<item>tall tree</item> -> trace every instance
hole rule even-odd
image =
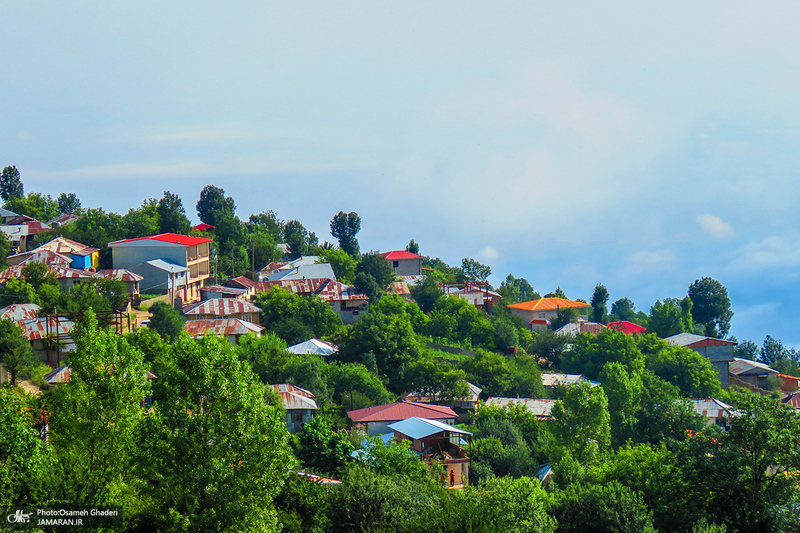
[[[395,275],[391,265],[385,257],[377,253],[371,252],[362,255],[361,259],[356,268],[356,274],[355,285],[359,290],[368,295],[373,303],[379,299],[388,287],[395,279]]]
[[[160,399],[148,413],[140,433],[138,470],[146,483],[142,488],[153,501],[150,529],[163,531],[277,531],[279,527],[272,501],[291,472],[294,462],[287,443],[287,434],[279,409],[267,404],[265,389],[246,361],[237,358],[231,345],[217,336],[209,335],[198,341],[182,336],[168,357],[164,358],[160,377]]]
[[[184,320],[178,311],[165,302],[157,302],[149,308],[151,315],[150,324],[150,328],[156,331],[161,337],[170,342],[175,342],[183,329],[184,325]]]
[[[291,260],[299,258],[307,253],[309,235],[307,230],[298,220],[291,220],[283,226],[283,238],[288,247]]]
[[[81,202],[74,193],[61,193],[57,198],[58,207],[61,213],[70,214],[74,213],[81,208]]]
[[[197,212],[200,219],[204,223],[216,226],[218,213],[214,212],[220,210],[228,212],[233,215],[235,208],[234,200],[230,197],[225,197],[224,189],[211,185],[207,185],[202,189],[199,200],[196,205]]]
[[[482,264],[475,260],[470,258],[463,258],[461,268],[464,273],[466,281],[476,281],[485,282],[492,272],[490,267]]]
[[[688,295],[693,303],[691,311],[692,317],[695,323],[704,327],[706,336],[719,337],[725,337],[730,329],[730,321],[733,315],[730,299],[726,288],[718,281],[708,276],[693,282],[688,289]]]
[[[16,385],[16,380],[19,374],[29,368],[34,366],[39,362],[29,342],[24,336],[20,327],[7,319],[0,319],[0,361],[6,368],[10,376],[10,381],[12,385]]]
[[[413,239],[411,239],[406,247],[407,252],[419,255],[419,244]]]
[[[609,296],[609,292],[605,286],[601,284],[597,284],[595,288],[590,302],[592,307],[592,322],[603,322],[606,317],[607,310],[606,306]]]
[[[334,216],[330,223],[331,235],[339,240],[340,248],[352,256],[357,256],[360,254],[358,242],[355,235],[360,231],[361,224],[361,220],[357,213],[353,212],[347,213],[341,212]]]
[[[19,172],[15,166],[6,166],[3,170],[0,176],[0,198],[7,202],[11,198],[23,198],[23,186]]]
[[[156,210],[158,215],[159,232],[164,233],[188,234],[191,228],[190,223],[186,215],[185,209],[179,196],[169,191],[164,191],[164,195],[158,202]]]

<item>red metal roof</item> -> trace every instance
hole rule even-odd
[[[400,251],[393,251],[387,252],[380,254],[388,260],[393,260],[416,259],[424,259],[424,257],[407,251],[402,250]]]
[[[623,333],[629,335],[638,334],[642,334],[646,333],[646,328],[636,324],[629,321],[619,321],[615,322],[609,322],[608,325],[609,328]]]
[[[348,412],[348,416],[355,422],[399,421],[416,416],[421,418],[436,419],[453,419],[458,418],[456,414],[450,407],[412,402],[396,402],[394,403],[360,409]]]
[[[243,335],[251,332],[258,334],[266,328],[262,326],[238,319],[227,318],[229,319],[190,320],[185,323],[184,330],[188,332],[192,337],[198,337],[210,332],[219,335]]]
[[[258,313],[262,310],[250,302],[245,300],[234,298],[216,298],[207,300],[185,307],[183,311],[184,315],[207,315],[226,316],[234,314],[251,313]]]
[[[210,242],[213,240],[208,238],[195,237],[171,233],[165,233],[163,234],[122,240],[109,243],[111,245],[146,240],[153,240],[187,246],[193,246],[204,243]]]
[[[209,224],[203,223],[201,223],[196,225],[192,228],[194,231],[201,232],[215,229],[215,226]]]

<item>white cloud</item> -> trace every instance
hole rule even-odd
[[[142,142],[156,144],[216,144],[257,140],[263,136],[250,128],[238,126],[201,126],[203,127],[177,129],[173,127],[155,133],[145,134],[138,139]]]
[[[497,261],[499,257],[498,251],[494,247],[488,246],[479,251],[477,255],[479,261],[486,263],[493,263]]]
[[[718,217],[710,214],[698,215],[695,220],[702,230],[707,234],[718,239],[726,239],[735,236],[735,232],[730,224],[726,223]]]
[[[641,251],[631,254],[628,259],[628,266],[635,270],[648,270],[662,268],[668,268],[674,266],[676,262],[676,255],[670,250],[658,250],[656,251]]]
[[[732,262],[732,266],[747,269],[755,269],[777,267],[794,267],[800,265],[800,243],[797,239],[793,239],[781,236],[771,236],[759,242],[751,242],[739,249],[736,257]]]

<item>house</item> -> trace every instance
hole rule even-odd
[[[628,335],[641,334],[646,334],[646,328],[634,323],[627,321],[618,321],[616,322],[609,322],[608,327],[610,328]]]
[[[777,377],[779,372],[765,364],[755,361],[734,357],[732,362],[729,366],[729,372],[731,376],[734,376],[743,382],[758,388],[763,389],[767,389],[767,380],[772,377]]]
[[[400,441],[406,440],[411,442],[410,448],[421,454],[421,460],[430,466],[441,465],[445,468],[444,481],[452,487],[461,486],[468,484],[470,459],[463,447],[468,443],[463,439],[472,437],[472,433],[434,419],[429,419],[418,417],[412,417],[390,424],[387,428],[393,431],[395,440]]]
[[[364,408],[347,412],[348,416],[355,424],[363,425],[368,435],[379,435],[387,433],[390,424],[413,417],[417,417],[436,420],[452,425],[458,416],[450,407],[412,402],[396,402],[377,406]]]
[[[103,269],[96,272],[95,277],[100,278],[112,279],[121,281],[126,285],[127,293],[132,301],[138,303],[140,299],[140,283],[143,279],[143,277],[126,269]]]
[[[201,337],[208,333],[216,334],[223,337],[232,344],[238,344],[239,340],[242,336],[251,333],[255,333],[258,337],[265,328],[260,325],[234,318],[226,318],[223,319],[188,320],[184,326],[184,330],[188,332],[191,337],[196,338]]]
[[[699,353],[708,359],[716,370],[722,386],[727,388],[729,384],[729,364],[734,361],[733,352],[734,348],[738,343],[721,339],[688,333],[680,333],[664,339],[668,342],[675,345],[689,348]]]
[[[61,290],[68,291],[77,285],[88,280],[97,279],[116,279],[124,282],[130,299],[136,302],[139,297],[139,282],[143,279],[139,275],[123,269],[112,269],[95,272],[91,270],[82,270],[68,267],[63,261],[64,257],[49,251],[36,251],[21,262],[0,272],[0,283],[5,283],[8,279],[24,278],[23,269],[28,262],[35,262],[41,259],[48,268],[48,272],[56,277]]]
[[[261,269],[258,273],[258,281],[268,281],[310,279],[318,278],[335,280],[336,278],[331,265],[327,263],[319,263],[320,256],[302,256],[294,261],[287,261],[273,262]]]
[[[513,315],[520,317],[523,321],[523,323],[528,325],[532,331],[540,331],[548,328],[553,319],[557,317],[559,311],[564,309],[571,308],[576,309],[579,314],[578,321],[588,321],[588,313],[591,308],[590,304],[556,297],[550,297],[509,305],[508,308]]]
[[[217,298],[192,304],[183,308],[183,314],[190,319],[198,319],[202,320],[209,319],[231,318],[238,319],[256,324],[260,323],[260,315],[261,309],[249,301],[233,298]]]
[[[0,230],[4,233],[6,238],[17,251],[24,251],[28,250],[35,236],[44,231],[51,229],[49,225],[25,215],[18,215],[14,217],[5,218],[5,223],[0,226]]]
[[[123,268],[140,275],[144,278],[140,283],[140,289],[144,292],[171,293],[185,302],[197,301],[200,297],[200,288],[210,275],[210,238],[193,237],[171,233],[155,235],[112,242],[109,246],[112,250],[113,264],[115,268]]]
[[[480,396],[482,389],[471,383],[467,382],[468,390],[468,394],[463,397],[454,399],[448,403],[456,410],[463,411],[472,411],[480,400]],[[423,394],[417,391],[414,391],[405,393],[401,396],[403,400],[407,402],[430,403],[435,403],[440,400],[435,396]]]
[[[778,374],[778,378],[780,379],[780,389],[782,393],[792,393],[796,391],[800,390],[800,377],[792,376],[780,373],[782,374]]]
[[[781,399],[781,402],[785,404],[789,407],[796,410],[800,410],[800,391],[797,392],[793,392]]]
[[[338,351],[337,347],[329,343],[313,338],[289,347],[285,350],[291,353],[302,355],[307,355],[328,356]]]
[[[496,397],[489,397],[485,403],[487,405],[499,407],[506,407],[512,404],[516,404],[521,405],[537,417],[537,419],[544,420],[549,419],[554,405],[557,400],[553,399],[540,399],[518,398]]]
[[[391,251],[380,254],[390,262],[396,275],[401,276],[422,276],[422,262],[425,257],[403,250],[398,251]]]
[[[569,335],[576,336],[580,334],[587,333],[597,336],[606,326],[600,323],[588,322],[571,322],[556,330],[555,333],[561,335]]]
[[[592,388],[600,385],[598,381],[591,380],[581,374],[576,375],[572,374],[554,373],[543,373],[541,375],[542,385],[546,387],[556,387],[560,386],[565,387],[569,387],[578,383],[584,382],[588,383]]]
[[[489,290],[486,283],[469,283],[456,286],[448,285],[442,287],[443,291],[449,296],[451,295],[466,300],[471,304],[477,307],[483,307],[486,309],[496,304],[502,298],[499,293]]]
[[[47,257],[54,257],[67,258],[68,262],[65,266],[76,269],[80,269],[84,270],[94,268],[98,268],[99,262],[99,249],[62,237],[57,237],[38,247],[27,252],[22,252],[8,257],[7,261],[9,265],[14,265],[19,264],[29,259],[36,260],[52,265],[51,261],[46,260]],[[36,254],[41,254],[41,252],[51,252],[51,255],[40,255],[36,258]],[[56,261],[59,265],[63,263],[63,259]]]
[[[242,276],[229,281],[228,284],[235,287],[247,289],[252,297],[259,293],[271,290],[276,286],[304,296],[316,296],[327,302],[339,316],[345,324],[357,322],[369,309],[369,297],[353,287],[329,278],[319,278],[295,280],[262,281],[256,282]]]
[[[277,391],[280,396],[285,413],[284,419],[287,429],[291,433],[296,433],[300,431],[304,425],[310,422],[318,408],[314,399],[314,395],[309,391],[291,384],[273,384],[272,387]]]
[[[79,220],[82,216],[72,213],[62,213],[47,222],[48,225],[54,228],[62,227],[72,222]]]
[[[704,417],[709,425],[717,425],[723,427],[728,427],[727,419],[737,414],[731,405],[714,398],[706,398],[704,399],[695,399],[689,400],[692,404],[694,411],[698,414]]]
[[[228,287],[223,285],[215,285],[211,286],[201,287],[200,291],[201,293],[201,300],[205,300],[217,298],[230,298],[247,299],[249,296],[248,290],[243,288]]]

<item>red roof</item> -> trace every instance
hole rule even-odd
[[[615,322],[609,322],[608,325],[609,328],[623,333],[629,335],[638,334],[642,334],[646,333],[646,328],[636,324],[629,321],[619,321]]]
[[[394,403],[360,409],[348,412],[348,416],[355,422],[367,422],[398,421],[413,417],[433,419],[453,419],[458,418],[456,414],[450,407],[412,402],[396,402]]]
[[[215,226],[209,224],[203,223],[201,223],[196,225],[192,228],[194,231],[201,232],[215,229]]]
[[[380,254],[388,260],[418,259],[422,259],[425,257],[406,251],[403,250],[399,251],[393,251],[387,252]]]
[[[213,240],[208,238],[194,237],[171,233],[163,233],[165,234],[121,240],[110,243],[108,244],[118,244],[146,240],[155,240],[174,244],[178,244],[186,246],[193,246],[211,241]]]

